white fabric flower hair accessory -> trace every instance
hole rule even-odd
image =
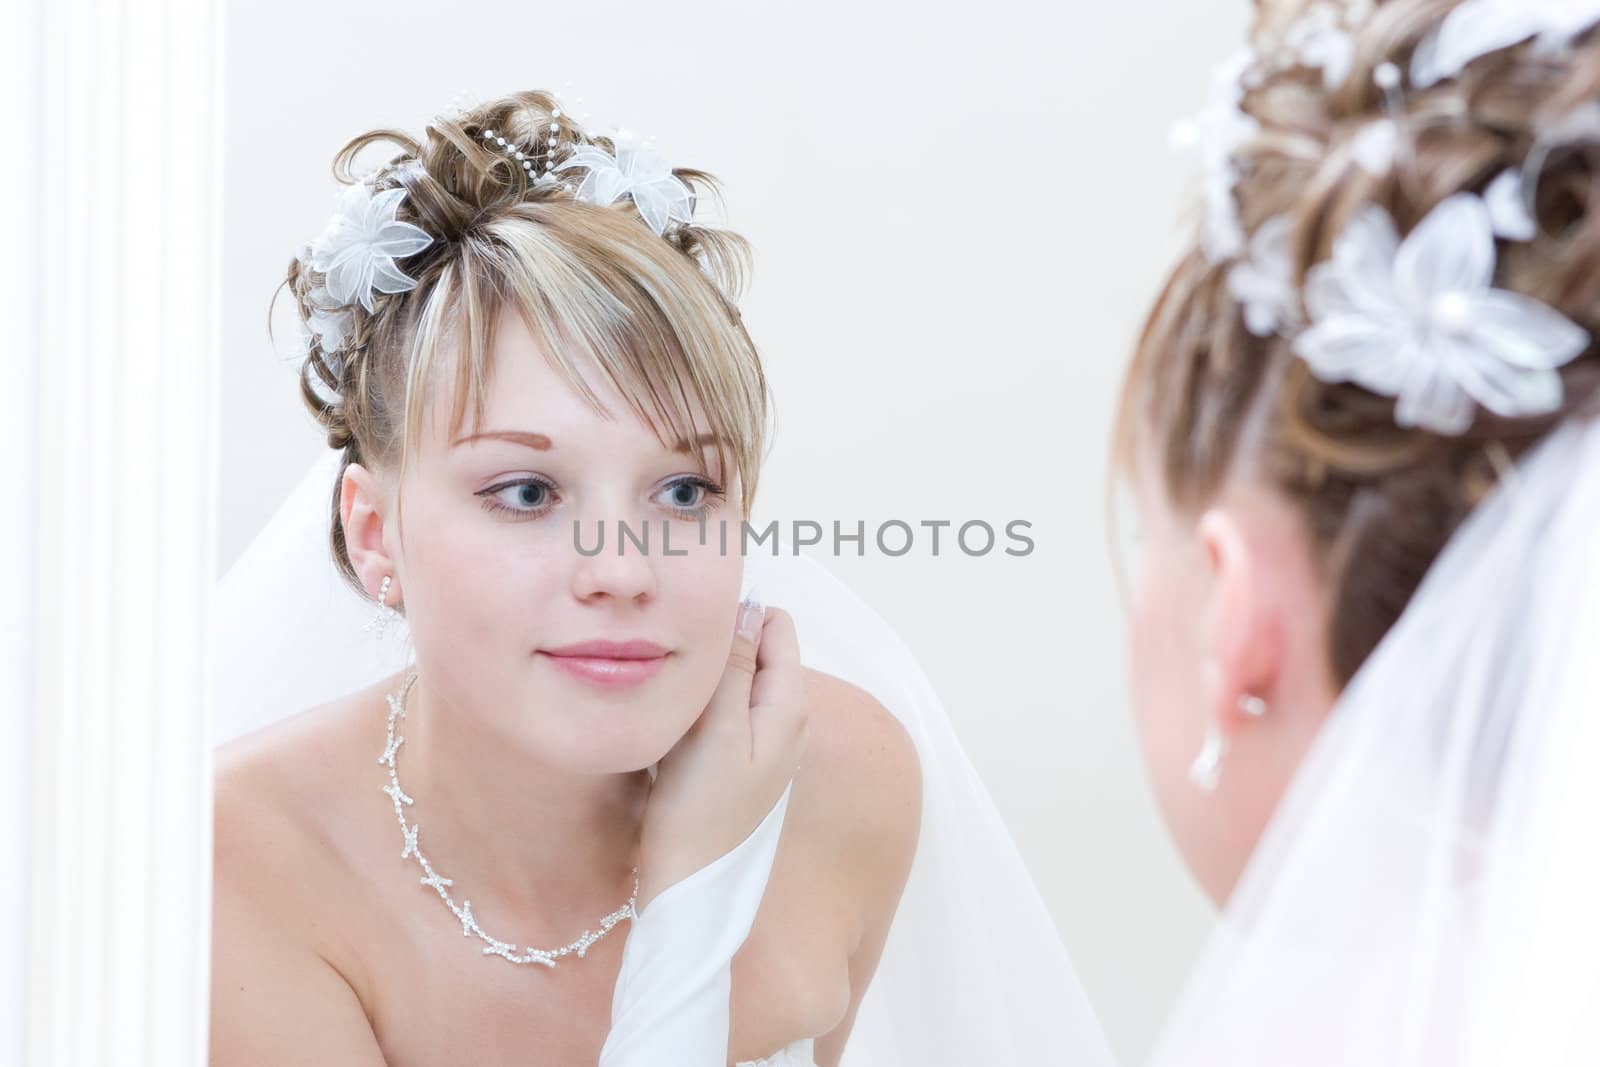
[[[330,355],[341,351],[345,346],[353,329],[353,314],[348,307],[335,302],[325,285],[317,285],[307,294],[308,315],[307,328],[317,339],[322,352]]]
[[[1250,238],[1248,258],[1242,258],[1229,269],[1227,280],[1229,293],[1244,307],[1246,326],[1254,336],[1267,337],[1279,333],[1290,333],[1301,325],[1299,310],[1299,293],[1294,283],[1291,249],[1293,227],[1290,217],[1279,215],[1264,222]]]
[[[1476,404],[1507,418],[1549,413],[1560,406],[1564,390],[1557,369],[1589,349],[1590,334],[1554,310],[1528,295],[1491,287],[1496,265],[1495,233],[1490,210],[1479,196],[1462,192],[1441,202],[1402,242],[1389,215],[1379,207],[1368,206],[1335,241],[1333,258],[1311,269],[1304,294],[1311,325],[1294,339],[1294,350],[1321,380],[1349,382],[1397,399],[1395,422],[1448,435],[1462,434],[1472,423]]]
[[[1353,11],[1348,3],[1321,2],[1310,5],[1304,14],[1288,27],[1279,46],[1300,63],[1321,72],[1325,89],[1332,91],[1342,84],[1350,74],[1355,55],[1355,40],[1349,29],[1350,21],[1365,16],[1366,11]]]
[[[326,289],[331,305],[327,310],[360,302],[370,314],[374,309],[374,292],[395,293],[412,290],[417,281],[400,271],[395,261],[418,253],[433,243],[433,238],[418,226],[396,220],[396,212],[407,191],[399,187],[372,194],[365,181],[357,181],[339,194],[335,213],[309,250],[310,267],[324,274]]]
[[[641,218],[659,235],[663,235],[671,222],[690,223],[693,217],[694,198],[691,190],[654,151],[649,144],[635,144],[630,136],[619,133],[614,140],[615,155],[594,144],[577,145],[555,169],[561,171],[584,166],[586,172],[575,194],[576,199],[601,205],[609,205],[624,196],[630,197]]]
[[[1202,242],[1207,258],[1216,263],[1237,255],[1245,246],[1245,237],[1234,199],[1234,187],[1240,177],[1233,157],[1259,130],[1259,124],[1240,109],[1243,93],[1241,78],[1256,60],[1254,52],[1248,48],[1237,51],[1213,72],[1207,102],[1199,114],[1174,126],[1171,136],[1174,146],[1198,148],[1204,195]]]
[[[1465,0],[1445,17],[1437,31],[1422,41],[1413,57],[1411,74],[1414,86],[1426,87],[1459,75],[1466,66],[1480,58],[1535,38],[1540,48],[1558,52],[1600,22],[1600,0]]]
[[[1247,242],[1235,199],[1235,188],[1241,176],[1237,155],[1260,131],[1259,123],[1241,107],[1246,90],[1257,86],[1270,73],[1301,66],[1320,71],[1325,88],[1331,91],[1348,78],[1356,52],[1353,31],[1372,11],[1371,0],[1318,0],[1284,30],[1279,39],[1260,53],[1249,47],[1238,50],[1214,69],[1206,104],[1199,114],[1175,126],[1171,139],[1176,146],[1198,148],[1201,165],[1204,201],[1202,249],[1210,262],[1221,263],[1246,252]]]

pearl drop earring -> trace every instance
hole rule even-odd
[[[1189,777],[1192,783],[1203,792],[1210,793],[1215,790],[1220,780],[1222,760],[1228,751],[1230,745],[1214,723],[1208,725],[1202,748],[1189,769]],[[1266,716],[1268,705],[1265,700],[1257,696],[1246,694],[1240,697],[1237,703],[1241,712],[1255,720]]]
[[[1227,742],[1215,724],[1208,724],[1202,748],[1189,769],[1189,777],[1191,782],[1204,793],[1210,793],[1215,790],[1220,779],[1221,763],[1228,747]]]

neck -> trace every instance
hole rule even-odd
[[[632,888],[642,816],[651,781],[645,771],[622,774],[580,774],[546,765],[523,743],[478,715],[459,714],[419,675],[405,699],[405,716],[396,722],[396,732],[405,739],[395,758],[401,787],[417,802],[407,809],[408,819],[420,825],[419,846],[439,873],[456,880],[455,899],[472,898],[487,906],[493,904],[548,924],[553,940],[567,940],[567,926],[592,927],[600,916],[625,903]],[[387,691],[399,692],[404,675]]]

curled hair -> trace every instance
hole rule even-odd
[[[1323,382],[1292,351],[1289,339],[1252,335],[1226,281],[1230,263],[1211,263],[1197,243],[1182,255],[1145,322],[1123,385],[1114,452],[1122,469],[1147,462],[1176,508],[1195,513],[1215,497],[1227,479],[1243,471],[1275,489],[1295,506],[1330,591],[1328,664],[1340,687],[1347,683],[1397,619],[1451,534],[1514,460],[1570,415],[1595,412],[1600,391],[1600,358],[1593,347],[1561,370],[1565,398],[1559,411],[1509,419],[1479,408],[1468,432],[1452,437],[1395,425],[1395,401],[1352,384]],[[1247,233],[1278,215],[1291,220],[1294,279],[1302,286],[1311,267],[1330,256],[1333,240],[1363,207],[1381,206],[1405,234],[1449,195],[1482,191],[1507,168],[1527,166],[1539,192],[1532,210],[1539,229],[1532,241],[1499,244],[1495,285],[1540,299],[1594,336],[1600,334],[1600,135],[1550,138],[1550,131],[1600,91],[1600,34],[1588,33],[1562,53],[1526,44],[1479,59],[1455,79],[1401,94],[1398,106],[1386,105],[1374,75],[1385,62],[1406,70],[1418,45],[1457,4],[1438,0],[1380,2],[1354,33],[1355,55],[1347,78],[1329,89],[1318,70],[1294,64],[1248,81],[1240,106],[1260,127],[1236,155],[1236,205]],[[1370,122],[1396,119],[1408,148],[1387,173],[1371,174],[1357,162],[1356,140]],[[1260,13],[1254,34],[1259,51],[1271,53],[1274,33],[1307,5],[1274,3]]]
[[[507,306],[519,313],[547,356],[586,401],[599,408],[600,401],[578,370],[588,360],[669,448],[698,436],[697,413],[704,418],[729,471],[737,471],[746,514],[753,499],[766,438],[769,402],[765,373],[736,306],[749,262],[748,245],[734,232],[691,223],[674,226],[661,237],[644,223],[629,199],[607,206],[576,200],[571,184],[535,181],[518,161],[483,136],[488,129],[520,148],[540,173],[575,143],[616,149],[608,138],[591,136],[560,111],[550,93],[521,92],[433,120],[420,139],[394,129],[377,129],[351,139],[334,158],[333,175],[343,185],[365,180],[373,192],[405,188],[396,219],[426,230],[433,243],[398,264],[417,284],[404,293],[378,294],[372,312],[353,304],[344,343],[327,352],[310,328],[323,278],[302,254],[289,264],[285,283],[307,328],[308,346],[300,371],[302,398],[334,448],[344,451],[340,472],[352,462],[400,474],[419,449],[426,408],[438,393],[451,399],[448,433],[453,440],[471,415],[474,425],[482,422],[496,321]],[[332,548],[340,570],[352,585],[361,588],[343,539],[337,480],[332,499]],[[673,172],[696,196],[718,191],[709,173],[680,167]],[[355,158],[369,147],[384,145],[392,152],[374,172],[357,176]]]

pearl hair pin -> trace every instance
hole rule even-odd
[[[560,181],[554,174],[556,152],[560,144],[560,125],[558,121],[563,111],[558,107],[552,110],[545,150],[545,166],[542,174],[538,172],[533,160],[534,150],[525,151],[492,129],[484,129],[482,136],[484,140],[493,144],[522,166],[530,183],[538,185],[555,184]],[[563,187],[568,191],[572,191],[572,185],[568,184]]]

